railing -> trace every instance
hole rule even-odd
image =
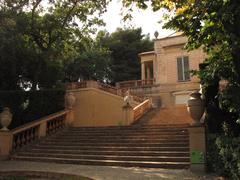
[[[134,101],[141,103],[144,101],[144,98],[139,96],[132,95]]]
[[[68,111],[64,110],[65,111],[58,112],[45,117],[34,121],[19,127],[10,131],[13,135],[12,150],[16,150],[24,145],[26,145],[40,138],[53,133],[60,129],[62,129],[65,125],[66,116]]]
[[[78,82],[70,83],[66,84],[66,88],[69,90],[85,88],[96,88],[112,94],[124,97],[128,89],[126,88],[117,88],[107,84],[96,81],[81,81],[83,82]],[[130,94],[133,96],[133,100],[140,103],[144,101],[145,100],[141,97],[137,96],[133,94]]]
[[[151,103],[149,99],[146,100],[137,106],[133,109],[133,117],[134,121],[138,120],[141,116],[151,108]]]
[[[71,90],[69,89],[73,89],[86,88],[87,86],[87,81],[81,81],[83,82],[79,82],[67,83],[66,85],[66,89]]]
[[[99,82],[98,83],[98,88],[104,91],[108,92],[112,94],[118,95],[118,92],[117,88],[114,87],[107,84],[106,84]]]
[[[155,81],[155,79],[148,79],[144,80],[138,80],[124,81],[116,83],[116,87],[119,88],[131,88],[136,87],[149,86],[153,85]]]

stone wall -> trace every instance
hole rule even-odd
[[[68,92],[72,92],[76,99],[76,102],[73,108],[74,116],[74,121],[72,125],[75,127],[84,126],[107,126],[124,125],[122,107],[124,106],[124,102],[122,97],[115,95],[93,88],[87,88],[83,89],[71,90]]]
[[[199,68],[199,64],[202,63],[206,56],[202,49],[201,48],[189,52],[183,49],[185,44],[187,41],[186,37],[182,36],[174,36],[176,37],[171,37],[160,39],[155,41],[155,50],[157,66],[154,70],[157,71],[153,74],[156,74],[156,83],[165,84],[177,83],[181,83],[182,82],[178,82],[177,73],[177,57],[188,56],[189,58],[189,66],[190,70],[198,70]],[[191,81],[189,81],[189,83],[193,82],[197,82],[199,81],[197,77],[191,77]]]

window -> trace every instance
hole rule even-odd
[[[178,81],[188,81],[190,80],[189,65],[189,60],[187,56],[182,56],[184,57],[178,57],[177,60],[178,77]]]

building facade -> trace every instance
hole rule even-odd
[[[154,51],[140,53],[139,55],[141,63],[141,80],[135,81],[129,81],[121,82],[117,83],[117,87],[125,88],[129,88],[132,93],[144,96],[152,97],[155,106],[166,107],[171,107],[177,105],[181,105],[186,104],[190,92],[194,91],[199,89],[199,78],[190,75],[190,70],[199,70],[199,64],[203,62],[206,57],[206,55],[201,48],[191,51],[184,50],[184,46],[187,42],[187,38],[182,35],[176,35],[168,37],[154,40]]]

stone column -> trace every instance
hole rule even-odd
[[[144,80],[145,80],[145,65],[143,61],[141,64],[141,79]]]
[[[150,69],[149,64],[146,69],[147,71],[147,77],[146,78],[147,80],[152,79],[149,77],[151,77],[150,73]]]

